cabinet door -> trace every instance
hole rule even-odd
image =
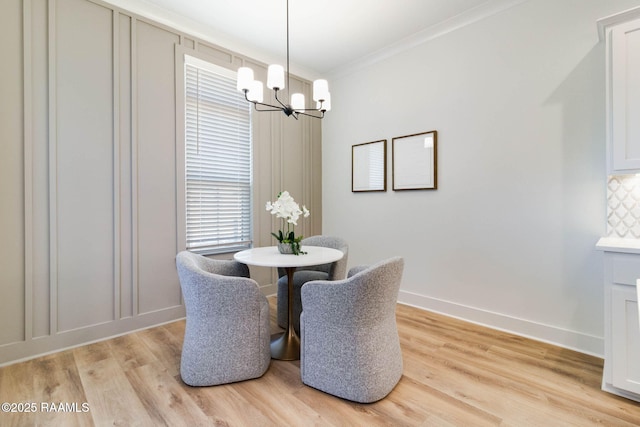
[[[615,387],[635,393],[640,393],[640,328],[638,302],[635,286],[629,286],[613,285],[611,297],[612,321],[612,383]]]
[[[610,98],[610,127],[609,131],[612,147],[612,170],[617,171],[640,169],[640,109],[640,18],[632,21],[613,27],[610,34],[610,66],[609,70]]]

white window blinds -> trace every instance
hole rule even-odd
[[[236,80],[186,62],[185,66],[186,142],[186,234],[187,249],[202,253],[225,252],[249,248],[252,240],[251,207],[252,182],[251,171],[251,115],[250,105],[236,89]]]

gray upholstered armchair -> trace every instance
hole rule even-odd
[[[182,352],[180,374],[185,383],[192,386],[208,386],[245,380],[262,376],[269,366],[270,360],[270,327],[269,306],[266,298],[260,291],[256,282],[249,278],[249,271],[247,266],[236,261],[214,260],[184,250],[175,257],[186,308],[186,327]]]
[[[327,247],[339,250],[344,253],[343,258],[338,261],[332,263],[301,268],[295,271],[293,287],[294,291],[293,303],[294,329],[298,334],[300,331],[299,320],[302,309],[300,298],[300,288],[307,282],[311,280],[337,280],[345,278],[348,255],[348,244],[342,238],[326,236],[312,236],[301,241],[301,246],[314,246]],[[277,289],[277,322],[280,327],[285,328],[287,324],[288,308],[288,278],[283,268],[278,270],[279,277]]]
[[[403,365],[395,314],[395,309],[404,263],[403,258],[395,257],[376,264],[368,268],[355,268],[350,270],[348,278],[337,282],[309,281],[302,287],[301,294],[303,311],[300,319],[301,331],[301,375],[303,383],[330,394],[353,401],[367,403],[380,400],[390,393],[402,376]]]

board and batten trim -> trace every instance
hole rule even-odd
[[[116,320],[120,318],[121,308],[121,288],[122,284],[121,277],[121,196],[122,198],[120,181],[121,175],[120,142],[120,75],[119,71],[120,64],[119,57],[120,53],[119,30],[119,12],[115,10],[111,10],[112,32],[112,149],[113,161],[112,170],[113,175],[112,179],[113,191],[113,265],[113,287],[112,291],[113,303],[113,315],[112,320]]]
[[[140,290],[139,281],[139,246],[138,233],[139,229],[138,182],[138,99],[137,95],[138,91],[137,76],[137,18],[131,17],[131,59],[130,63],[131,83],[131,173],[131,228],[132,236],[131,240],[132,264],[132,317],[138,316],[140,312],[139,303],[139,294]]]
[[[23,0],[11,18],[22,24],[12,42],[22,53],[20,75],[14,78],[21,90],[23,120],[16,125],[22,130],[19,179],[16,183],[24,194],[18,220],[24,223],[24,248],[19,249],[24,264],[17,267],[24,276],[19,295],[11,297],[19,309],[6,328],[14,333],[11,339],[0,345],[0,366],[183,318],[186,311],[179,290],[174,293],[173,277],[161,283],[172,295],[157,297],[153,265],[160,260],[166,272],[171,272],[169,252],[180,249],[180,241],[174,236],[162,244],[158,257],[149,255],[148,247],[157,243],[144,215],[160,214],[165,236],[178,228],[173,197],[163,197],[161,188],[151,186],[151,198],[160,194],[158,202],[145,200],[151,180],[160,173],[149,157],[142,159],[141,155],[153,154],[155,141],[140,140],[154,125],[154,86],[149,86],[144,74],[151,65],[146,43],[148,34],[141,33],[147,24],[173,36],[160,41],[162,47],[186,51],[195,56],[212,54],[213,63],[233,70],[248,62],[265,75],[267,65],[98,0]],[[254,148],[259,158],[254,160],[254,177],[261,173],[261,184],[256,183],[253,220],[255,245],[271,245],[270,216],[263,210],[264,202],[285,186],[297,185],[299,197],[312,198],[321,210],[320,182],[305,176],[318,163],[311,157],[321,149],[317,124],[284,125],[288,119],[281,114],[256,115],[254,122]],[[95,213],[100,216],[98,223],[89,221],[87,227],[100,227],[95,255],[104,259],[93,263],[101,268],[100,280],[94,285],[102,297],[95,297],[87,268],[71,265],[84,255],[80,229],[74,230],[74,219]],[[82,207],[75,197],[86,189],[78,179],[91,168],[76,162],[86,155],[100,155],[98,174],[87,185],[99,184],[90,199],[99,204]],[[75,133],[72,119],[93,106],[100,111],[97,145],[83,145],[93,128],[84,127]],[[75,61],[84,65],[67,40],[74,40],[77,23],[78,36],[82,48],[100,61],[74,72]],[[164,140],[162,148],[166,162],[181,162],[177,155],[183,145],[171,131],[173,141]],[[252,272],[265,294],[274,292],[270,270]],[[82,94],[82,88],[91,88],[86,72],[99,72],[102,83],[96,93]],[[163,59],[161,73],[164,83],[179,65]],[[182,95],[174,81],[164,94],[166,101],[175,102]],[[302,172],[284,174],[277,168],[292,162],[303,165]],[[305,232],[319,234],[321,223],[305,225]],[[92,40],[82,40],[83,34],[92,30],[94,22],[100,24],[98,33],[89,34]],[[289,139],[301,145],[291,154],[286,149]],[[308,91],[310,82],[291,76]],[[96,316],[87,307],[102,303]],[[180,119],[176,117],[174,134],[179,135]],[[74,87],[76,76],[83,86]],[[175,190],[176,198],[182,197],[180,190]],[[101,43],[91,46],[94,37]],[[77,102],[86,96],[86,105]]]
[[[48,108],[49,138],[48,150],[49,160],[49,210],[50,268],[50,302],[50,317],[49,334],[58,333],[58,259],[57,194],[57,74],[56,59],[57,55],[56,46],[56,0],[48,0],[48,51],[49,79],[48,84],[49,104]]]
[[[33,81],[31,16],[32,12],[31,0],[23,0],[23,110],[23,138],[24,150],[23,154],[24,204],[24,276],[25,283],[24,302],[24,340],[31,340],[33,336],[33,217],[33,105]]]

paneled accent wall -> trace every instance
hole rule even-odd
[[[97,0],[2,0],[0,7],[3,23],[0,34],[4,43],[0,77],[0,192],[0,365],[184,317],[184,312],[174,258],[184,245],[183,156],[183,110],[177,76],[183,69],[183,56],[186,52],[233,70],[244,63],[266,75],[266,65]],[[272,244],[270,232],[276,225],[263,206],[285,188],[313,212],[298,230],[307,236],[321,231],[321,131],[319,121],[286,119],[282,114],[262,114],[254,114],[254,234],[256,246]],[[258,268],[251,271],[266,293],[272,293],[273,271]],[[310,95],[310,82],[292,77],[292,85]]]

